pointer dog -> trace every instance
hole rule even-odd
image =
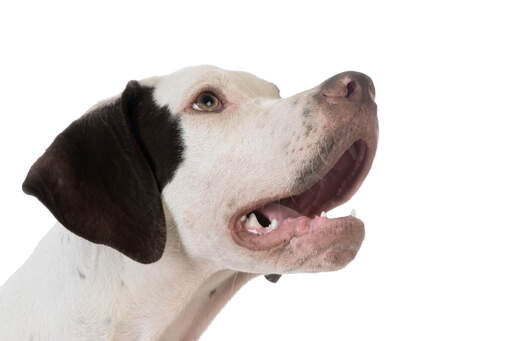
[[[353,216],[329,219],[323,213],[345,202],[356,192],[369,170],[376,151],[378,132],[374,87],[370,78],[358,72],[345,72],[334,76],[316,87],[288,98],[281,98],[277,87],[248,73],[227,71],[209,65],[184,69],[167,76],[129,82],[121,95],[97,104],[63,131],[31,168],[23,184],[23,190],[39,199],[59,221],[45,237],[29,259],[0,290],[0,340],[196,340],[234,292],[250,279],[262,273],[274,282],[285,273],[330,271],[342,268],[356,255],[364,236],[363,222]]]

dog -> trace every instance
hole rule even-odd
[[[378,126],[374,84],[370,78],[359,72],[340,73],[311,89],[287,98],[281,98],[277,86],[248,73],[223,70],[212,66],[198,66],[180,70],[170,75],[129,82],[122,94],[98,103],[59,134],[28,172],[22,189],[43,203],[58,221],[37,247],[29,259],[0,289],[0,340],[196,340],[235,292],[252,278],[262,274],[275,283],[281,274],[338,270],[354,258],[364,238],[364,223],[354,216],[328,219],[325,212],[347,201],[357,190],[370,169],[377,148]]]

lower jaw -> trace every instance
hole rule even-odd
[[[312,218],[302,216],[294,218],[288,218],[280,222],[278,228],[272,231],[259,234],[248,232],[242,221],[238,221],[232,231],[233,240],[239,245],[251,250],[260,251],[289,246],[297,251],[310,252],[314,252],[325,248],[335,244],[343,245],[343,248],[357,252],[364,238],[364,223],[356,217],[350,216],[330,219],[330,218],[316,216]]]

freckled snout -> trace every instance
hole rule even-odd
[[[327,102],[334,102],[348,100],[352,102],[365,103],[370,103],[374,101],[375,97],[375,88],[373,82],[369,77],[362,73],[352,71],[348,71],[336,75],[324,82],[322,86],[321,95],[324,96]]]

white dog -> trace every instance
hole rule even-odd
[[[182,70],[167,76],[129,82],[121,95],[99,103],[61,133],[31,168],[23,185],[24,191],[38,198],[60,222],[42,240],[31,257],[0,290],[0,340],[196,340],[238,288],[260,273],[275,282],[284,273],[328,271],[342,268],[356,255],[364,236],[363,222],[353,216],[329,219],[322,213],[344,203],[355,193],[369,170],[376,151],[378,132],[374,87],[371,79],[361,73],[347,72],[336,75],[313,89],[282,99],[276,86],[247,73],[228,71],[209,66],[201,66]]]

